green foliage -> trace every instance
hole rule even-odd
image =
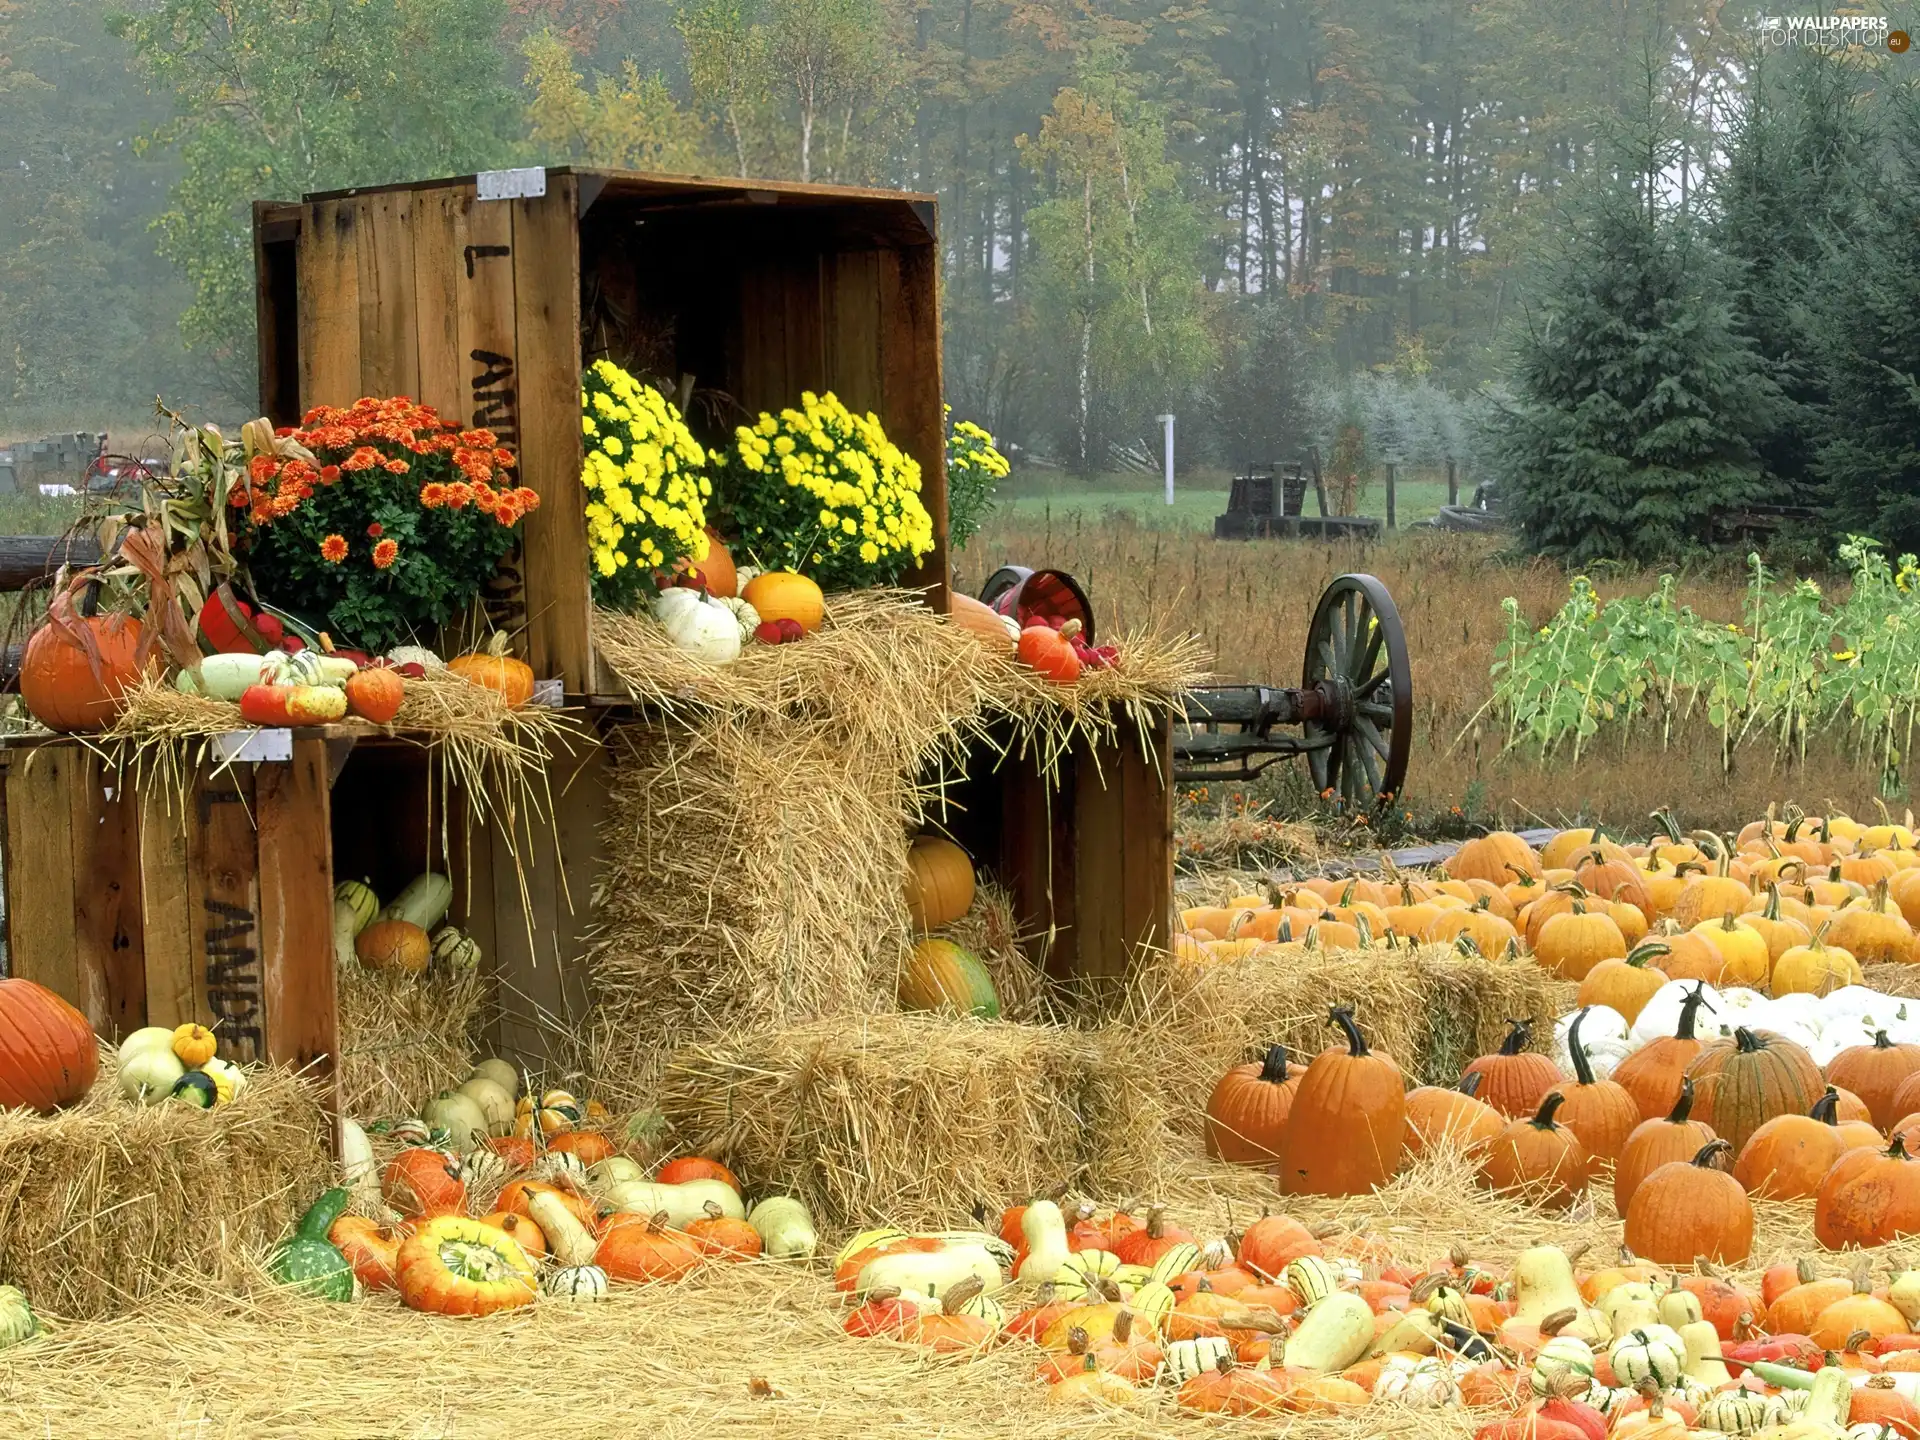
[[[1896,150],[1886,181],[1856,206],[1813,279],[1808,309],[1827,401],[1820,417],[1816,465],[1833,525],[1868,530],[1899,546],[1920,546],[1920,360],[1920,105],[1910,96],[1897,108],[1890,127]]]
[[[1556,258],[1539,310],[1518,342],[1510,382],[1515,397],[1493,421],[1493,453],[1505,503],[1532,550],[1582,563],[1604,557],[1658,560],[1701,546],[1713,515],[1759,499],[1765,482],[1753,441],[1767,432],[1777,391],[1748,342],[1734,327],[1715,256],[1683,224],[1644,197],[1649,187],[1606,178],[1571,216],[1569,238]]]
[[[1855,757],[1876,766],[1889,793],[1896,791],[1920,713],[1920,563],[1910,554],[1891,566],[1875,541],[1851,536],[1839,552],[1853,579],[1845,601],[1830,604],[1812,579],[1783,584],[1753,555],[1744,624],[1711,623],[1680,602],[1676,578],[1666,574],[1651,594],[1601,602],[1586,576],[1576,576],[1561,610],[1536,632],[1511,598],[1504,602],[1508,629],[1491,672],[1495,687],[1487,709],[1506,723],[1506,746],[1574,764],[1601,737],[1646,744],[1654,731],[1665,749],[1680,728],[1704,725],[1718,732],[1727,764],[1742,744],[1757,744],[1784,758],[1803,756],[1810,734],[1844,735]]]
[[[531,141],[538,155],[549,164],[571,163],[669,173],[698,173],[715,169],[704,125],[676,101],[661,74],[644,74],[633,60],[623,62],[618,76],[601,75],[589,91],[576,68],[572,51],[554,34],[544,30],[525,41],[526,84],[534,93],[526,109]]]
[[[1230,467],[1290,460],[1303,454],[1309,441],[1309,387],[1317,377],[1316,352],[1289,305],[1273,297],[1259,296],[1223,307],[1219,318],[1221,359],[1218,376],[1212,388],[1217,453]]]
[[[153,83],[173,96],[176,116],[155,130],[146,143],[177,152],[182,171],[158,220],[161,252],[183,269],[195,294],[180,323],[188,342],[246,368],[252,363],[254,291],[249,206],[253,200],[297,198],[304,193],[496,167],[511,154],[520,120],[503,80],[499,39],[507,16],[502,0],[157,0],[111,19]]]

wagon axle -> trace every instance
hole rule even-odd
[[[1337,577],[1322,595],[1310,626],[1300,688],[1247,685],[1201,688],[1189,692],[1173,741],[1175,778],[1180,781],[1249,780],[1280,759],[1305,754],[1316,791],[1335,793],[1352,808],[1367,810],[1388,803],[1402,790],[1412,741],[1412,688],[1403,627],[1388,589],[1373,575],[1351,574]],[[1297,735],[1276,727],[1297,727]]]

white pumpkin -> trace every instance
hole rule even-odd
[[[446,1131],[452,1148],[463,1151],[480,1145],[488,1138],[489,1128],[487,1116],[481,1105],[469,1095],[458,1091],[444,1091],[423,1107],[422,1118],[431,1129]]]
[[[1737,986],[1720,989],[1718,1007],[1722,1014],[1747,1014],[1769,1003],[1767,997],[1755,988]]]
[[[489,1132],[497,1137],[511,1134],[515,1113],[515,1104],[513,1096],[489,1076],[477,1073],[458,1086],[459,1092],[475,1101],[484,1116]]]
[[[1824,1070],[1843,1049],[1874,1044],[1874,1036],[1851,1020],[1829,1023],[1813,1043],[1805,1047],[1816,1063]]]
[[[1650,998],[1634,1022],[1631,1032],[1636,1045],[1643,1045],[1657,1038],[1676,1035],[1682,1003],[1701,982],[1691,981],[1670,981]],[[1704,1001],[1696,1013],[1695,1034],[1704,1038],[1712,1032],[1712,1024],[1720,1003],[1720,994],[1712,985],[1700,985]]]
[[[469,1078],[483,1078],[488,1079],[505,1091],[511,1099],[518,1097],[521,1075],[509,1061],[496,1057],[490,1057],[479,1062],[474,1068]]]
[[[1633,1329],[1614,1341],[1609,1350],[1609,1359],[1616,1378],[1626,1386],[1635,1386],[1650,1376],[1663,1391],[1675,1385],[1683,1373],[1686,1357],[1685,1344],[1677,1333],[1665,1325],[1654,1324]]]
[[[590,1264],[553,1269],[542,1281],[541,1290],[547,1297],[571,1303],[595,1302],[605,1300],[609,1292],[608,1276],[602,1267]]]
[[[1916,1007],[1902,997],[1893,997],[1862,985],[1848,985],[1833,992],[1819,1001],[1824,1024],[1850,1021],[1868,1031],[1909,1019]]]
[[[646,1171],[630,1157],[622,1155],[612,1155],[588,1168],[589,1185],[600,1194],[615,1185],[633,1181],[645,1181]]]
[[[1787,1021],[1798,1024],[1818,1035],[1824,1032],[1827,1022],[1820,997],[1804,993],[1793,993],[1774,997],[1767,1003],[1770,1013],[1783,1017],[1783,1024]]]
[[[149,1106],[167,1098],[185,1073],[185,1066],[171,1050],[150,1045],[120,1059],[117,1074],[118,1086],[127,1098]]]
[[[1156,1379],[1175,1386],[1215,1368],[1223,1357],[1230,1357],[1233,1353],[1232,1343],[1219,1335],[1174,1342],[1166,1346]]]
[[[1734,1435],[1751,1435],[1780,1420],[1786,1409],[1780,1398],[1742,1389],[1730,1389],[1718,1392],[1700,1407],[1696,1419],[1698,1428]]]
[[[714,602],[729,611],[734,617],[742,632],[743,640],[752,636],[761,622],[761,617],[755,608],[746,600],[735,597],[714,597]]]
[[[731,611],[691,589],[676,587],[663,591],[652,610],[675,646],[711,664],[723,665],[739,659],[742,637],[739,622]]]
[[[1634,1048],[1628,1024],[1623,1015],[1609,1006],[1589,1006],[1566,1013],[1556,1021],[1555,1062],[1564,1073],[1572,1074],[1573,1067],[1567,1041],[1571,1025],[1584,1014],[1580,1034],[1582,1045],[1597,1078],[1607,1078],[1618,1063]]]
[[[1561,1333],[1551,1338],[1536,1355],[1529,1376],[1533,1393],[1543,1397],[1555,1394],[1569,1375],[1591,1382],[1594,1368],[1594,1353],[1585,1341]]]

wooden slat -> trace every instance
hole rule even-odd
[[[1172,788],[1172,739],[1170,718],[1159,717],[1150,733],[1151,750],[1144,750],[1129,726],[1119,759],[1122,794],[1121,831],[1124,841],[1122,881],[1119,897],[1125,960],[1130,968],[1140,963],[1140,950],[1164,948],[1169,942],[1172,912],[1175,851]]]
[[[490,428],[505,447],[520,452],[519,364],[517,359],[514,248],[514,203],[477,201],[472,185],[454,190],[456,227],[461,256],[455,273],[458,356],[461,367],[460,408],[454,412],[467,424]],[[484,597],[490,626],[518,636],[527,616],[523,569],[516,556],[507,557]]]
[[[197,992],[193,937],[198,913],[192,891],[189,828],[185,814],[186,801],[155,784],[138,795],[141,890],[147,1024],[172,1028],[205,1017],[195,998]]]
[[[463,386],[466,370],[460,348],[459,319],[459,281],[464,269],[466,214],[474,202],[467,191],[442,188],[423,192],[414,197],[414,304],[419,375],[418,398],[444,416],[463,419],[466,408]]]
[[[239,1064],[266,1059],[257,838],[255,827],[256,784],[251,766],[236,766],[200,777],[193,796],[189,840],[189,889],[194,901],[192,940],[196,1018],[215,1027],[221,1056]]]
[[[455,797],[450,818],[450,853],[448,873],[455,889],[451,915],[455,924],[479,946],[483,966],[494,974],[497,966],[496,901],[493,888],[492,828],[476,820],[464,797]]]
[[[12,762],[7,777],[7,916],[11,975],[44,985],[84,1011],[88,999],[78,976],[74,919],[76,879],[71,828],[72,801],[71,788],[82,765],[80,746],[68,743],[50,745]]]
[[[361,332],[357,219],[357,202],[349,200],[315,203],[302,225],[298,245],[301,405],[303,410],[318,404],[349,405],[361,395]]]
[[[999,773],[1002,790],[998,866],[999,879],[1011,890],[1020,933],[1036,936],[1036,959],[1054,979],[1071,979],[1075,973],[1079,936],[1075,926],[1077,898],[1075,856],[1071,842],[1073,810],[1071,799],[1075,760],[1068,756],[1059,767],[1067,788],[1062,796],[1029,758],[1006,759]]]
[[[418,396],[420,376],[416,319],[414,200],[408,192],[391,192],[359,199],[355,208],[359,243],[356,247],[359,313],[360,393],[379,397]]]
[[[257,200],[253,205],[256,318],[260,411],[277,425],[292,424],[298,421],[300,380],[298,327],[297,238],[299,207]]]
[[[491,840],[494,947],[493,960],[501,1011],[500,1054],[540,1072],[549,1069],[558,1057],[550,1054],[550,1026],[565,1017],[565,998],[558,971],[558,944],[562,915],[551,831],[538,823],[530,836],[524,817],[510,840],[495,816]]]
[[[918,461],[922,470],[922,499],[933,520],[936,547],[906,579],[906,583],[928,589],[930,605],[944,614],[951,580],[947,542],[944,405],[939,317],[939,278],[936,248],[927,245],[883,254],[879,268],[881,284],[881,369],[883,392],[879,408],[890,438]]]
[[[575,180],[569,176],[550,183],[546,197],[513,202],[514,279],[520,396],[520,480],[541,495],[540,507],[524,521],[523,557],[528,619],[525,654],[537,677],[562,677],[568,692],[586,692],[595,684],[590,627],[591,605],[583,488],[579,482],[582,460],[580,409],[579,266]]]
[[[261,969],[261,999],[264,1010],[265,1054],[275,1062],[297,1068],[325,1087],[333,1080],[338,1034],[334,963],[331,951],[332,874],[327,757],[324,740],[296,740],[291,762],[261,765],[257,778]]]
[[[116,1041],[146,1024],[146,979],[137,801],[124,788],[128,775],[105,766],[97,753],[81,751],[71,785],[76,973],[85,1002],[80,1005],[98,1035]]]
[[[881,411],[884,395],[881,355],[882,312],[880,286],[882,255],[873,251],[851,251],[825,256],[823,298],[826,383],[854,412]]]
[[[1108,745],[1095,747],[1077,743],[1073,786],[1055,802],[1072,808],[1077,927],[1073,974],[1080,981],[1109,982],[1126,976],[1129,962],[1123,928],[1124,852],[1128,842],[1123,826],[1125,782],[1120,747]]]
[[[586,959],[587,936],[594,923],[593,892],[604,872],[605,855],[600,830],[607,816],[611,783],[605,749],[596,743],[582,753],[563,758],[554,766],[555,816],[558,854],[564,864],[560,902],[561,934],[559,981],[565,1017],[570,1027],[586,1023],[593,1002]]]

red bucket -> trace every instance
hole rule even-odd
[[[1079,620],[1087,644],[1095,644],[1095,625],[1091,604],[1078,582],[1068,573],[1049,569],[1035,570],[1018,566],[1006,566],[991,574],[983,588],[979,599],[1001,615],[1013,618],[1021,627],[1037,624],[1058,628],[1054,621]]]

